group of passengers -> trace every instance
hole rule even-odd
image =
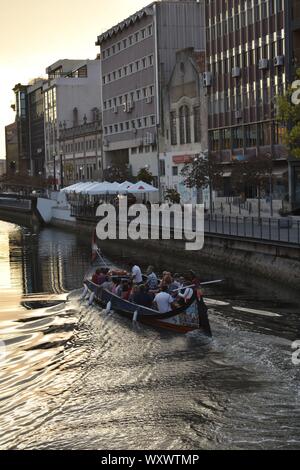
[[[109,276],[109,270],[106,268],[97,269],[92,278],[92,282],[102,287],[123,299],[142,306],[150,308],[155,308],[161,313],[166,313],[189,302],[193,295],[194,291],[194,287],[200,287],[200,282],[193,271],[190,271],[184,278],[177,273],[173,275],[169,271],[164,271],[161,280],[158,279],[153,266],[149,266],[144,277],[140,268],[137,264],[130,263],[130,276],[126,277],[118,276]]]

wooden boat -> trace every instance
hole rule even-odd
[[[87,289],[93,297],[93,301],[105,308],[107,312],[112,311],[135,322],[138,321],[144,324],[170,330],[179,333],[187,333],[192,331],[199,330],[208,336],[212,336],[211,330],[208,317],[208,310],[201,295],[199,290],[194,289],[193,295],[189,301],[182,306],[167,313],[161,313],[156,310],[135,304],[121,298],[107,290],[87,279],[84,283]]]

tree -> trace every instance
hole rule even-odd
[[[165,199],[171,203],[174,204],[180,204],[181,200],[181,196],[180,195],[176,189],[168,188],[165,193]]]
[[[138,181],[142,181],[146,183],[150,184],[152,183],[154,178],[151,172],[146,168],[141,168],[137,176]]]
[[[243,191],[246,185],[255,186],[258,199],[258,217],[261,217],[261,199],[262,191],[269,185],[272,180],[273,162],[272,158],[270,154],[260,154],[257,156],[251,156],[248,160],[235,162],[232,169],[231,180],[232,186],[238,191]]]
[[[277,112],[276,117],[277,122],[282,126],[284,142],[288,147],[291,155],[296,158],[300,158],[300,98],[299,100],[300,92],[300,68],[296,72],[297,80],[291,85],[287,89],[284,95],[277,96],[276,101]]]
[[[104,179],[109,182],[115,182],[115,181],[120,183],[123,182],[129,178],[128,171],[127,167],[125,165],[123,166],[111,166],[104,170]]]
[[[185,164],[180,174],[184,177],[184,184],[189,188],[193,188],[202,189],[209,188],[210,208],[211,213],[213,204],[212,198],[213,190],[220,189],[223,183],[223,178],[222,178],[224,171],[222,166],[217,159],[218,158],[210,153],[203,153],[198,156],[190,163]]]

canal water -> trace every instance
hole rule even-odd
[[[0,449],[234,449],[300,449],[300,366],[292,363],[292,342],[300,338],[300,294],[277,285],[239,273],[228,272],[224,266],[215,267],[186,264],[181,260],[122,248],[115,243],[114,250],[107,248],[106,256],[121,266],[134,257],[144,266],[151,262],[160,270],[182,271],[194,267],[205,280],[223,277],[225,282],[205,290],[214,337],[210,340],[197,333],[181,336],[141,326],[134,328],[130,321],[105,313],[78,301],[78,291],[90,260],[90,245],[74,234],[47,228],[37,231],[0,221]]]

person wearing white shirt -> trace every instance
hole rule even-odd
[[[137,284],[141,284],[143,281],[141,270],[139,266],[133,263],[130,264],[131,270],[131,274],[133,283]]]
[[[172,309],[172,305],[174,301],[174,298],[167,292],[168,288],[167,286],[162,286],[161,291],[161,292],[156,295],[154,299],[154,303],[155,303],[160,313],[167,313],[171,311]]]

